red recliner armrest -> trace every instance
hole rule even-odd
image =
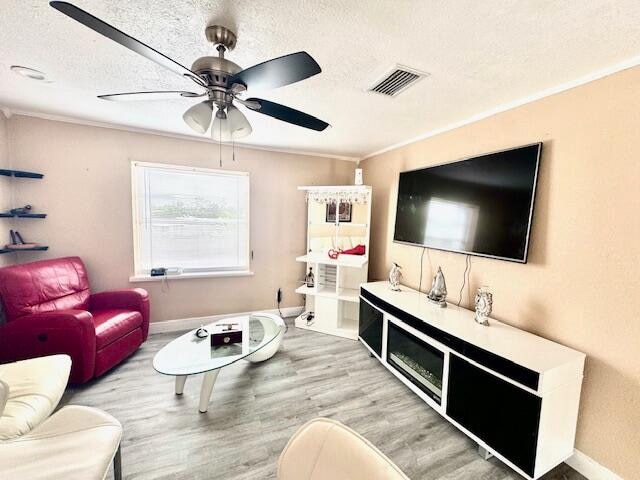
[[[149,324],[149,313],[150,312],[148,291],[140,288],[106,291],[90,295],[90,310],[108,309],[113,308],[134,310],[140,312],[142,316],[142,325],[143,341],[147,340]]]
[[[17,318],[0,327],[0,358],[4,361],[37,357],[55,354],[67,354],[71,357],[72,363],[70,378],[71,383],[83,383],[93,377],[95,365],[96,347],[95,328],[90,312],[82,310],[59,310],[34,314]]]

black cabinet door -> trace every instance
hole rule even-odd
[[[359,304],[359,335],[364,342],[380,357],[382,354],[382,340],[383,318],[383,313],[379,310],[368,303],[368,302],[361,298]]]
[[[449,375],[446,414],[488,444],[495,452],[499,453],[532,477],[534,473],[537,441],[541,404],[541,398],[495,376],[451,353],[449,367]]]

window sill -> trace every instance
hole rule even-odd
[[[246,270],[248,271],[225,271],[209,272],[189,273],[161,276],[137,275],[129,277],[129,282],[135,283],[142,282],[150,282],[168,280],[179,280],[184,279],[205,278],[228,277],[234,277],[253,276],[254,272]]]

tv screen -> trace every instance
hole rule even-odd
[[[538,167],[542,143],[534,144],[422,169],[400,173],[395,225],[394,241],[439,249],[526,263],[527,251]]]

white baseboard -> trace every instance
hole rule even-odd
[[[610,470],[600,464],[590,457],[576,449],[573,455],[564,463],[566,463],[575,470],[590,480],[623,480],[622,478]]]
[[[234,313],[201,317],[196,317],[157,322],[150,323],[149,332],[151,334],[182,331],[194,329],[204,324],[204,325],[226,318],[244,315],[249,315],[256,312],[242,312],[238,313]],[[283,317],[294,317],[299,315],[305,310],[302,305],[297,307],[286,307],[281,309]],[[269,310],[257,310],[260,311],[279,315],[278,309],[271,309]]]

